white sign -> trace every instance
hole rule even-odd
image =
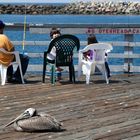
[[[88,28],[86,33],[89,34],[140,34],[140,28]]]

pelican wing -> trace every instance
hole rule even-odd
[[[41,116],[34,116],[36,117],[32,117],[30,118],[17,121],[15,125],[14,126],[16,130],[19,130],[20,127],[20,130],[25,131],[39,131],[50,130],[48,131],[55,130],[60,130],[61,128],[60,129],[60,124],[55,121],[52,121],[54,120],[49,118],[51,117]]]
[[[40,113],[39,115],[43,117],[47,117],[53,124],[54,122],[54,125],[58,125],[60,126],[64,125],[57,120],[56,119],[56,118],[46,113]]]

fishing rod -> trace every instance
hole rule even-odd
[[[26,33],[26,1],[25,4],[25,8],[24,21],[24,25],[23,36],[22,47],[23,55],[25,52],[24,53],[25,49],[25,45]]]

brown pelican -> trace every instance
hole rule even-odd
[[[59,122],[53,117],[48,114],[44,113],[39,113],[35,110],[37,109],[32,108],[28,108],[28,109],[23,112],[25,113],[20,114],[17,118],[13,120],[6,125],[4,126],[6,127],[11,126],[9,125],[14,124],[14,126],[15,130],[20,131],[34,132],[35,131],[60,131],[61,129],[62,124]]]

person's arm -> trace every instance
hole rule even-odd
[[[14,46],[13,48],[11,48],[10,52],[11,50],[11,52],[15,51],[15,50]]]
[[[5,37],[5,42],[4,40],[5,44],[5,48],[4,46],[5,50],[7,50],[8,52],[12,52],[15,51],[14,45],[12,43],[6,35]]]

